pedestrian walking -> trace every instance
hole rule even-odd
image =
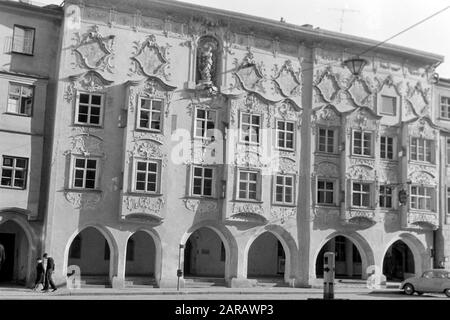
[[[43,258],[44,258],[43,265],[44,263],[45,273],[45,282],[44,287],[42,291],[47,292],[48,292],[49,288],[50,285],[51,287],[53,292],[57,290],[57,288],[53,281],[52,276],[55,269],[55,263],[53,258],[49,257],[47,253],[44,253]]]
[[[38,257],[40,258],[37,258],[36,271],[36,277],[35,284],[33,290],[38,290],[41,285],[43,290],[45,283],[45,271],[42,258]]]

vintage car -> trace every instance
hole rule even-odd
[[[425,271],[420,277],[412,277],[405,280],[401,283],[400,288],[408,295],[413,295],[415,292],[419,295],[426,293],[445,293],[446,297],[450,297],[450,271],[442,269],[433,269]]]

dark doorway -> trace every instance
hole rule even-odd
[[[191,275],[191,265],[190,261],[192,246],[190,239],[188,239],[184,250],[184,275],[187,276]]]
[[[385,255],[383,263],[383,274],[386,276],[387,280],[394,281],[402,281],[406,278],[414,275],[415,271],[414,262],[414,258],[412,253],[408,246],[403,242],[403,241],[399,240],[390,246]]]
[[[1,267],[0,274],[0,282],[9,282],[13,280],[13,275],[15,259],[15,234],[0,233],[0,243],[4,246],[5,250],[5,261]]]
[[[323,261],[325,252],[335,252],[335,276],[339,278],[361,279],[362,275],[362,261],[360,253],[355,244],[349,239],[344,236],[336,236],[327,242],[321,249],[316,261],[316,278],[323,278]]]

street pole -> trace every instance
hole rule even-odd
[[[180,277],[182,276],[181,263],[181,249],[185,248],[183,244],[180,244],[179,247],[178,268],[177,271],[177,291],[179,291],[180,283]]]

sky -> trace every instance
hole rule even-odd
[[[450,0],[314,0],[182,0],[185,2],[238,12],[278,20],[283,17],[286,22],[299,25],[308,24],[325,29],[376,40],[383,41],[450,5]],[[445,62],[436,69],[441,77],[450,78],[450,7],[447,10],[422,23],[388,42],[388,43],[400,45],[445,56]],[[62,0],[36,0],[41,3],[61,4]]]

